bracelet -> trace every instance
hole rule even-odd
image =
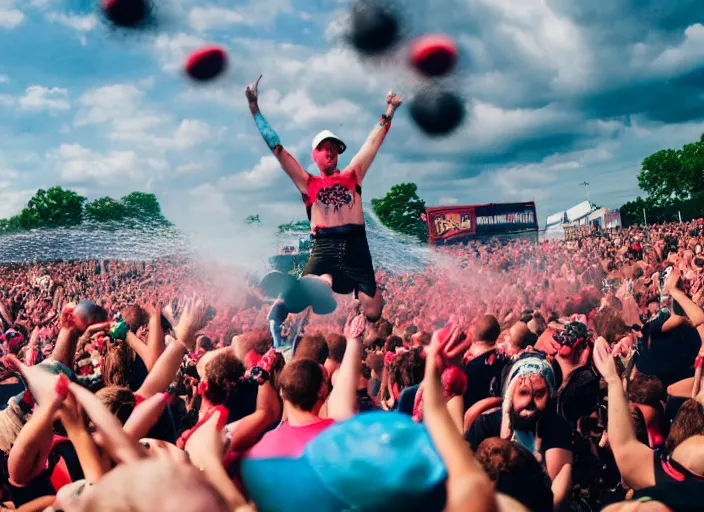
[[[384,127],[388,133],[388,131],[391,125],[392,117],[385,114],[382,114],[379,120],[379,126]]]

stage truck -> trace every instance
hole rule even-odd
[[[431,207],[426,209],[425,217],[428,227],[430,245],[446,245],[464,243],[475,240],[526,238],[537,243],[539,239],[539,231],[535,205],[533,201],[517,203],[497,203],[472,205]]]

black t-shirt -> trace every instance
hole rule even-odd
[[[539,421],[538,430],[538,437],[542,438],[541,453],[545,454],[549,449],[560,448],[567,450],[572,450],[572,430],[569,424],[555,413],[554,405],[550,404],[544,418]],[[502,410],[501,409],[480,415],[465,434],[465,439],[470,445],[474,452],[486,438],[500,437]]]
[[[138,355],[134,360],[130,362],[127,376],[128,386],[135,393],[143,384],[149,372],[145,364]]]
[[[635,491],[634,500],[641,500],[648,499],[658,501],[678,512],[683,511],[702,511],[702,497],[704,497],[704,478],[693,474],[666,455],[653,452],[653,459],[655,478],[655,486]]]
[[[165,441],[171,443],[175,443],[177,439],[177,433],[176,422],[173,417],[172,407],[167,407],[162,413],[153,427],[151,428],[146,437],[149,438]]]
[[[259,386],[256,382],[250,381],[243,381],[231,392],[226,402],[226,407],[229,411],[228,422],[229,423],[239,420],[255,412],[256,408],[258,391]]]
[[[586,365],[575,369],[569,376],[563,387],[559,391],[557,402],[557,408],[558,414],[572,425],[576,426],[577,420],[594,412],[597,408],[600,397],[600,380],[590,366]]]
[[[483,399],[500,394],[499,386],[500,387],[502,371],[506,367],[508,360],[505,356],[499,353],[495,348],[470,361],[465,367],[464,371],[467,377],[467,388],[464,395],[464,407],[466,411],[473,405]]]
[[[636,366],[641,373],[658,377],[666,387],[676,382],[694,376],[693,365],[701,345],[701,339],[696,329],[689,325],[683,325],[669,332],[663,332],[662,327],[668,317],[660,316],[649,322],[643,328],[643,336],[639,344]]]

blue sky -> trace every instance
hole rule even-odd
[[[167,217],[185,228],[239,223],[249,214],[259,214],[265,222],[275,224],[305,217],[300,199],[259,136],[247,110],[243,89],[262,72],[261,108],[289,150],[311,171],[310,140],[320,129],[330,128],[349,144],[341,164],[347,163],[382,113],[386,91],[396,89],[407,97],[427,84],[404,65],[404,45],[379,62],[360,58],[344,42],[349,2],[333,0],[265,0],[237,1],[163,0],[158,3],[161,25],[147,33],[127,34],[108,28],[94,12],[94,2],[83,0],[0,0],[0,123],[0,218],[17,213],[37,188],[60,184],[93,198],[105,195],[119,196],[137,190],[157,193]],[[445,83],[460,90],[469,108],[465,124],[450,138],[428,139],[411,123],[406,106],[402,107],[363,188],[366,200],[383,195],[395,182],[416,181],[427,204],[536,200],[542,224],[548,214],[573,206],[584,198],[583,180],[590,182],[590,199],[604,206],[616,207],[639,194],[636,177],[642,157],[662,147],[679,147],[704,133],[704,102],[701,87],[704,73],[704,3],[692,0],[444,0],[401,0],[409,39],[426,32],[445,32],[455,38],[461,50],[461,66]],[[181,75],[181,66],[188,52],[212,41],[228,49],[231,65],[226,78],[207,86],[194,86]]]

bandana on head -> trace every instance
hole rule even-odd
[[[511,368],[503,387],[502,419],[501,424],[501,438],[514,440],[535,454],[539,459],[540,441],[533,432],[514,432],[511,427],[510,412],[513,405],[513,394],[519,378],[534,375],[538,375],[545,379],[549,389],[550,397],[554,395],[556,388],[556,381],[553,368],[546,359],[537,354],[530,354],[518,359]]]
[[[545,359],[537,355],[532,355],[520,359],[513,364],[504,385],[504,395],[516,377],[532,375],[536,374],[542,376],[546,381],[550,389],[551,395],[556,390],[556,382],[553,368]]]

